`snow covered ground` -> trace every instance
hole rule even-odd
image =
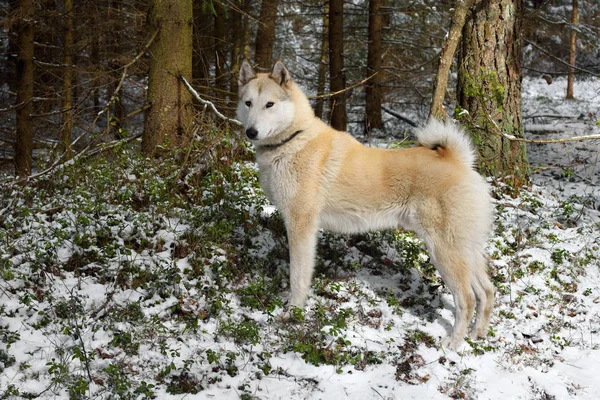
[[[214,185],[201,187],[197,203],[161,204],[170,181],[158,172],[137,167],[90,169],[84,184],[67,174],[60,191],[50,182],[1,196],[0,219],[0,398],[319,399],[597,399],[600,389],[600,233],[598,153],[599,141],[551,145],[529,145],[529,159],[539,169],[530,188],[516,195],[511,188],[495,183],[497,221],[489,246],[496,302],[487,339],[466,342],[458,352],[446,351],[438,345],[453,323],[453,301],[414,236],[399,232],[347,237],[325,234],[320,237],[318,267],[308,308],[291,322],[280,320],[287,276],[286,247],[280,220],[256,188],[255,168],[251,163],[234,165],[230,174],[203,177]],[[569,115],[575,118],[536,117],[527,119],[528,137],[545,138],[600,133],[596,123],[600,115],[600,85],[598,81],[577,82],[575,101],[564,102],[563,79],[548,86],[543,79],[525,79],[523,92],[525,115]]]

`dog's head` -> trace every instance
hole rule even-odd
[[[278,61],[274,64],[271,73],[256,73],[248,61],[244,60],[241,66],[238,80],[239,86],[239,100],[237,110],[237,118],[243,123],[246,135],[251,141],[256,142],[278,135],[290,127],[294,119],[295,108],[289,94],[289,90],[292,83],[290,73],[282,61]]]

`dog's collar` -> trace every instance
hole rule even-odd
[[[264,149],[272,149],[277,148],[287,143],[293,139],[298,135],[303,132],[302,130],[298,130],[288,137],[282,141],[278,143],[269,144],[261,145],[260,147]]]

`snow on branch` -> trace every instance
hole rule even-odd
[[[239,126],[244,126],[241,122],[235,119],[230,118],[221,113],[212,102],[201,98],[197,91],[196,91],[186,79],[186,78],[180,75],[180,79],[195,99],[206,106],[209,106],[218,117],[224,120]]]

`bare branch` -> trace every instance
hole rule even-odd
[[[375,72],[375,73],[359,82],[351,86],[347,87],[342,90],[337,91],[333,93],[326,94],[317,96],[312,96],[308,98],[311,99],[318,99],[332,97],[350,90],[362,85],[375,76],[379,72]]]
[[[230,118],[221,113],[212,102],[201,98],[197,91],[196,91],[186,79],[186,78],[180,75],[180,79],[184,84],[188,90],[193,96],[197,100],[201,103],[205,105],[210,107],[217,116],[222,119],[238,126],[244,126],[241,122],[235,119]]]

